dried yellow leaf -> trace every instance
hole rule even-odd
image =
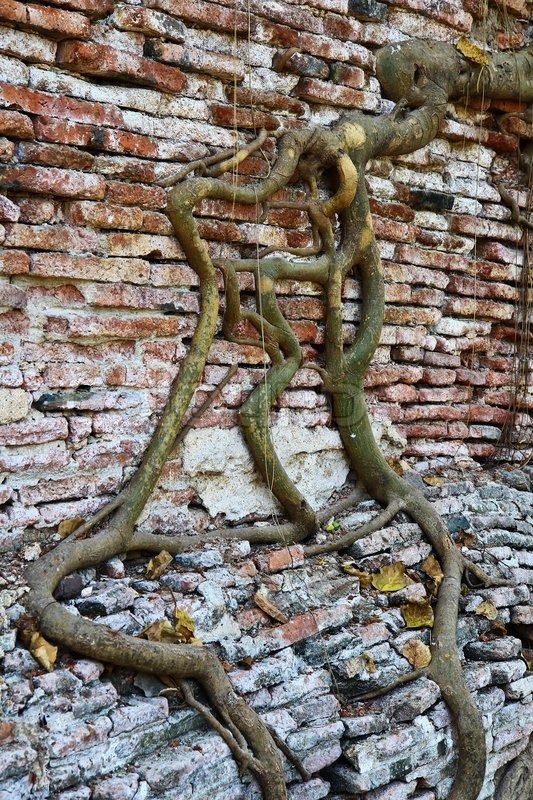
[[[476,607],[475,612],[476,615],[484,616],[490,620],[495,620],[498,615],[497,609],[491,601],[486,600]]]
[[[64,520],[59,523],[57,533],[63,538],[64,538],[74,532],[79,526],[85,522],[85,518],[81,516],[77,516],[72,518]]]
[[[372,577],[369,573],[359,569],[355,566],[353,562],[347,561],[342,563],[341,567],[345,573],[353,576],[358,578],[361,588],[369,588],[372,584]]]
[[[276,606],[258,591],[254,596],[254,602],[262,611],[272,618],[282,623],[288,622],[288,617]]]
[[[375,662],[373,658],[369,653],[366,652],[362,654],[363,661],[366,671],[370,674],[376,673],[377,668]]]
[[[400,606],[400,609],[406,624],[407,629],[408,628],[433,627],[434,617],[433,610],[430,603],[426,600],[412,601]]]
[[[443,478],[436,476],[423,476],[423,482],[430,486],[435,487],[444,485],[445,481]]]
[[[372,585],[381,592],[390,592],[397,591],[406,587],[411,581],[405,573],[405,565],[401,562],[397,562],[392,564],[381,567],[380,571],[372,576]]]
[[[195,639],[194,634],[195,624],[193,620],[187,612],[181,609],[175,607],[173,614],[174,628],[181,640],[190,643],[192,639]]]
[[[431,661],[431,655],[430,648],[419,639],[413,638],[407,642],[402,650],[402,654],[416,670],[428,666]]]
[[[440,584],[444,576],[437,558],[432,553],[420,564],[421,568],[427,575],[433,579],[437,588]]]
[[[171,554],[164,550],[148,562],[145,575],[149,580],[155,580],[162,576],[172,561],[173,559]]]
[[[409,469],[409,464],[405,460],[392,457],[388,457],[386,460],[388,464],[398,475],[403,476]]]
[[[56,661],[58,648],[49,642],[37,631],[31,635],[29,650],[32,655],[42,667],[48,671],[52,670]]]
[[[469,60],[481,66],[488,66],[490,63],[490,57],[482,49],[470,41],[465,37],[461,37],[455,45],[457,50]]]

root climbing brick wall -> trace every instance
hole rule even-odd
[[[1,199],[0,380],[2,503],[2,545],[19,545],[67,518],[91,513],[127,479],[150,435],[195,325],[198,304],[194,275],[184,262],[165,212],[166,193],[154,183],[177,163],[200,158],[216,147],[229,147],[261,127],[277,132],[313,122],[327,124],[349,107],[379,113],[390,109],[373,74],[375,47],[414,36],[451,41],[483,31],[490,48],[515,48],[527,40],[530,5],[520,2],[477,3],[359,2],[355,0],[312,0],[301,2],[150,0],[132,4],[71,0],[45,5],[3,0],[0,4],[0,174],[4,195]],[[382,342],[366,380],[373,414],[396,453],[421,459],[490,457],[509,409],[519,273],[523,262],[523,236],[490,180],[496,178],[515,190],[520,206],[527,205],[526,185],[518,167],[518,134],[531,135],[531,129],[511,116],[498,127],[501,112],[520,111],[520,105],[507,103],[484,108],[451,107],[440,138],[412,156],[372,163],[368,176],[374,220],[387,276],[387,310]],[[256,252],[257,246],[305,246],[311,234],[301,211],[273,209],[261,223],[256,209],[210,201],[199,206],[200,228],[214,257]],[[213,347],[203,390],[217,384],[229,364],[239,363],[238,373],[218,404],[197,424],[231,430],[236,425],[236,408],[262,374],[261,351],[219,341]],[[327,426],[330,412],[316,373],[302,368],[273,417],[296,428]],[[323,339],[322,304],[314,287],[283,286],[281,306],[312,359]],[[206,515],[188,508],[196,490],[179,477],[180,463],[169,463],[159,491],[154,527],[164,508],[182,509],[171,520],[205,525]],[[359,313],[358,284],[348,279],[345,292],[345,339],[352,337]],[[241,167],[240,182],[266,174],[276,143],[268,139],[263,157],[252,157]],[[54,411],[40,411],[40,398],[55,395]],[[287,61],[287,48],[297,48]]]

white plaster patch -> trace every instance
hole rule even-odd
[[[224,513],[228,520],[238,520],[250,514],[270,514],[280,510],[262,479],[256,472],[242,433],[237,429],[198,429],[190,432],[185,439],[182,452],[183,474],[189,476],[200,497],[211,515]],[[348,473],[348,465],[342,449],[340,438],[336,431],[322,427],[309,429],[281,420],[272,426],[271,433],[279,457],[291,478],[313,508],[319,508],[325,504],[334,492],[344,484]]]

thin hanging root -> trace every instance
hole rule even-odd
[[[383,696],[397,688],[412,682],[420,678],[428,675],[428,668],[420,668],[400,676],[394,681],[389,684],[355,697],[354,698],[354,702],[360,702],[369,701]]]
[[[304,552],[306,557],[310,557],[327,553],[341,551],[348,548],[357,541],[387,526],[404,507],[403,501],[398,499],[392,501],[387,508],[367,523],[353,531],[348,532],[338,539],[323,544],[304,546]]]
[[[305,768],[300,760],[286,743],[278,734],[274,727],[267,723],[267,727],[279,750],[285,755],[287,759],[296,769],[304,781],[309,781],[312,777],[311,773]]]

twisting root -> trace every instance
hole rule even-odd
[[[349,113],[330,129],[306,128],[284,134],[279,142],[277,158],[267,178],[249,186],[233,185],[216,177],[238,165],[265,143],[266,131],[242,149],[234,148],[192,163],[159,181],[160,185],[172,187],[167,210],[188,263],[199,277],[201,310],[188,353],[182,363],[165,408],[141,462],[127,488],[64,541],[29,568],[27,606],[44,636],[81,654],[127,668],[170,677],[181,689],[184,697],[222,737],[243,769],[249,769],[258,781],[265,800],[286,800],[281,750],[307,779],[308,774],[290,751],[235,692],[220,662],[206,647],[163,644],[120,634],[68,612],[52,596],[61,579],[75,570],[96,565],[123,551],[167,549],[174,554],[206,540],[203,536],[167,537],[135,532],[136,523],[179,437],[179,432],[194,393],[199,385],[217,325],[219,302],[216,267],[224,273],[226,302],[222,333],[230,340],[259,345],[259,341],[237,339],[234,327],[244,319],[254,326],[273,364],[264,380],[250,395],[241,410],[241,420],[255,464],[291,521],[279,526],[222,529],[208,532],[209,537],[283,543],[302,540],[331,515],[347,509],[354,496],[316,514],[286,473],[276,453],[268,429],[269,410],[302,365],[302,348],[276,302],[277,280],[311,281],[323,288],[326,304],[324,365],[313,364],[332,397],[333,415],[349,460],[364,488],[385,510],[361,528],[324,545],[309,545],[305,551],[308,557],[345,548],[391,521],[403,509],[420,527],[436,552],[444,575],[437,599],[429,667],[398,679],[396,687],[425,673],[438,684],[457,728],[458,758],[456,775],[448,800],[476,800],[482,785],[485,768],[485,740],[481,716],[466,685],[455,637],[462,577],[469,573],[488,586],[505,585],[462,556],[437,513],[423,495],[391,470],[374,439],[364,401],[363,378],[380,340],[384,311],[384,289],[381,263],[374,235],[363,173],[369,158],[410,153],[431,141],[437,134],[449,100],[463,93],[533,101],[533,46],[518,53],[496,55],[486,74],[463,58],[453,46],[440,42],[406,41],[377,52],[377,75],[386,93],[399,102],[398,113],[377,117]],[[194,219],[194,208],[205,198],[267,207],[280,207],[270,199],[296,176],[308,184],[306,207],[313,233],[313,247],[288,250],[305,260],[293,262],[281,257],[212,262]],[[352,346],[345,349],[342,322],[342,290],[344,277],[357,271],[362,291],[361,320]],[[250,272],[255,278],[257,311],[242,310],[237,279],[238,272]],[[319,198],[318,181],[325,171],[337,172],[337,188],[325,202]],[[196,698],[191,680],[201,685],[209,699],[210,709]],[[281,70],[298,50],[292,48],[277,59]],[[100,530],[88,539],[80,538],[105,521]],[[388,691],[388,687],[361,697],[366,700]],[[523,223],[516,206],[511,203],[512,214]],[[334,216],[338,224],[338,238],[334,236]]]

